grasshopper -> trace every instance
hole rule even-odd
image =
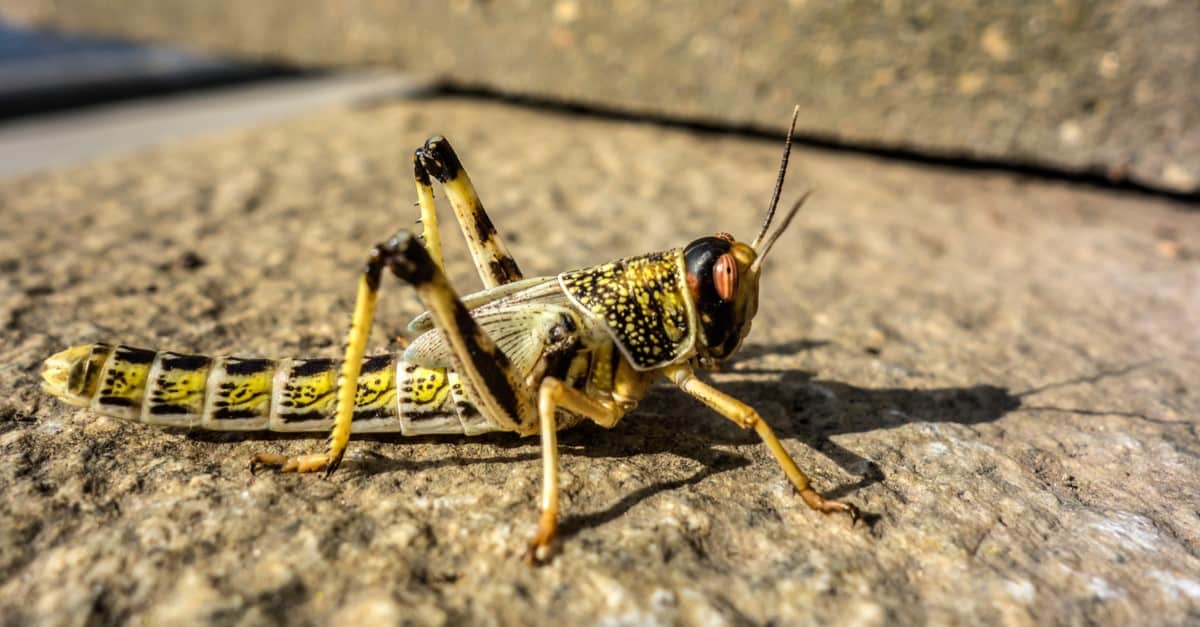
[[[190,355],[99,343],[74,346],[47,358],[42,372],[44,391],[97,413],[151,424],[216,430],[329,431],[325,451],[292,457],[263,453],[253,457],[250,468],[330,475],[339,467],[352,433],[475,434],[498,431],[541,436],[543,479],[539,523],[525,555],[531,563],[546,558],[556,534],[559,509],[557,431],[588,420],[611,429],[647,395],[653,380],[663,376],[734,423],[757,432],[805,503],[815,511],[860,517],[853,504],[822,498],[755,409],[698,379],[694,368],[715,368],[734,354],[750,330],[756,311],[764,259],[806,200],[802,196],[771,232],[787,169],[798,108],[794,111],[769,207],[759,232],[749,245],[724,232],[697,239],[683,247],[621,259],[552,276],[525,279],[483,207],[455,151],[443,137],[433,136],[414,152],[413,165],[423,238],[404,230],[371,249],[357,284],[357,295],[343,359],[262,359]],[[418,336],[401,355],[364,356],[384,269],[413,287],[426,310],[408,325]],[[440,183],[456,216],[485,289],[460,298],[444,274],[433,181]]]

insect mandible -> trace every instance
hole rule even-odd
[[[405,229],[371,249],[358,283],[356,301],[343,359],[264,359],[191,355],[99,343],[74,346],[47,358],[42,373],[44,391],[97,413],[151,424],[216,430],[329,431],[325,451],[292,457],[261,453],[251,461],[251,470],[267,467],[283,472],[335,472],[353,433],[466,434],[505,431],[542,437],[543,481],[539,524],[525,554],[530,562],[545,559],[556,535],[558,511],[558,455],[556,431],[589,420],[611,429],[647,394],[653,381],[661,376],[735,423],[758,434],[806,504],[816,511],[860,517],[854,505],[821,497],[756,410],[699,379],[693,369],[715,367],[733,355],[749,331],[755,314],[764,259],[805,201],[802,196],[771,231],[785,178],[798,108],[793,115],[768,212],[756,237],[748,244],[724,232],[694,240],[685,247],[630,257],[549,277],[524,278],[485,211],[457,155],[445,139],[436,135],[415,151],[413,165],[423,233],[421,240]],[[412,285],[426,310],[408,326],[420,334],[401,355],[364,356],[383,270]],[[485,289],[460,298],[444,274],[433,188],[434,180],[441,184],[462,230]]]

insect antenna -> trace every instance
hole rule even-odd
[[[803,194],[791,207],[783,219],[780,226],[767,239],[760,250],[756,248],[757,256],[751,266],[751,272],[757,272],[761,267],[762,263],[766,256],[780,236],[789,226],[793,219],[810,195],[811,191]]]
[[[779,202],[786,175],[795,126],[799,112],[799,108],[797,104],[794,109],[789,130],[786,137],[785,146],[774,190],[765,219],[759,232],[752,242],[751,247],[757,250],[760,242],[771,224]]]

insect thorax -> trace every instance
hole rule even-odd
[[[558,278],[561,287],[571,301],[582,311],[602,324],[624,356],[636,370],[652,370],[686,358],[693,349],[695,338],[695,312],[688,297],[681,249],[666,251],[625,258],[604,264],[560,274]]]

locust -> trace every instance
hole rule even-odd
[[[755,408],[699,379],[695,370],[718,368],[734,355],[749,332],[758,307],[759,282],[767,255],[809,196],[800,196],[772,231],[785,181],[798,110],[793,113],[770,203],[759,231],[749,244],[723,232],[695,239],[683,247],[629,257],[552,276],[525,278],[486,212],[458,156],[447,140],[435,134],[416,150],[412,161],[422,237],[404,229],[371,248],[357,282],[357,295],[342,359],[212,357],[102,343],[76,345],[47,358],[42,369],[43,389],[66,402],[100,414],[154,425],[224,431],[329,432],[324,451],[295,456],[260,453],[252,458],[249,469],[330,475],[339,467],[352,434],[375,433],[474,435],[498,431],[541,437],[542,467],[541,517],[524,553],[531,563],[547,560],[556,537],[559,506],[557,431],[588,420],[611,429],[649,393],[653,382],[662,377],[736,424],[757,433],[804,502],[814,511],[860,517],[854,504],[821,497]],[[384,270],[413,287],[426,310],[408,325],[416,337],[401,354],[364,356]],[[443,187],[485,289],[460,297],[445,275],[433,182]]]

